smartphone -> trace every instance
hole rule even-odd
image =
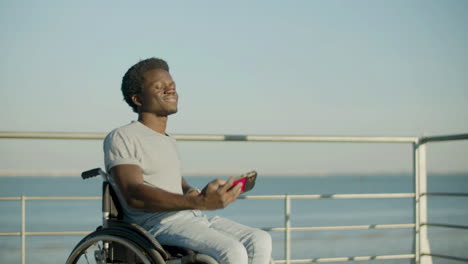
[[[242,185],[241,189],[241,193],[246,192],[252,189],[255,185],[256,178],[257,176],[257,172],[255,171],[250,171],[240,176],[235,178],[233,183],[232,185],[233,187],[238,184],[241,183]]]

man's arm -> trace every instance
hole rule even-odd
[[[240,193],[240,184],[229,190],[235,178],[231,177],[227,182],[219,179],[213,181],[208,184],[199,195],[183,195],[169,192],[159,188],[145,184],[143,180],[142,172],[140,167],[136,165],[118,165],[112,168],[110,172],[114,178],[116,183],[129,206],[138,209],[157,212],[186,210],[190,209],[211,210],[223,208],[236,199]]]

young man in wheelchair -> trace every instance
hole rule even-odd
[[[116,191],[123,208],[125,221],[138,224],[150,232],[162,244],[189,248],[212,257],[222,264],[262,264],[271,263],[271,238],[268,233],[259,229],[248,227],[221,217],[208,217],[200,211],[224,208],[237,199],[241,191],[241,183],[232,187],[233,177],[226,181],[218,179],[209,183],[201,192],[192,188],[181,175],[181,167],[175,139],[166,134],[168,116],[177,112],[178,106],[178,96],[175,83],[170,74],[168,64],[163,59],[151,58],[139,62],[130,68],[123,77],[121,89],[125,100],[138,115],[138,120],[116,129],[109,133],[104,142],[105,162],[106,169],[110,174],[110,181]]]

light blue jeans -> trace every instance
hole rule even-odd
[[[192,211],[184,211],[166,218],[149,230],[161,244],[188,248],[210,256],[217,260],[221,264],[266,264],[273,263],[271,258],[272,246],[271,236],[266,232],[262,230],[245,226],[225,218],[216,216],[209,218],[198,210]]]

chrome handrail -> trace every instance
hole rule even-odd
[[[264,142],[347,142],[370,143],[414,143],[418,141],[417,137],[375,137],[356,136],[352,137],[346,136],[305,136],[277,135],[273,136],[269,135],[225,135],[203,134],[177,134],[172,135],[176,140],[183,141],[241,141]],[[26,132],[0,131],[0,138],[11,139],[30,139],[77,140],[101,140],[105,138],[106,134],[104,133],[90,133],[84,132],[80,133],[74,132]]]

